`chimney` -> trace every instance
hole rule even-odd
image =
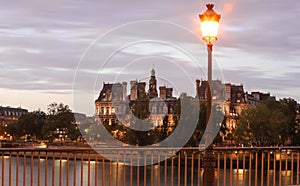
[[[137,85],[137,81],[130,81],[131,88],[130,91],[130,100],[133,101],[131,100],[136,100],[138,95],[137,90],[138,92],[137,87],[138,89]]]
[[[122,85],[123,95],[122,93],[123,101],[127,100],[126,99],[127,91],[127,82],[123,82]]]
[[[113,85],[112,83],[111,96],[112,94],[112,99],[115,100],[122,100],[122,85],[119,83],[114,83]]]
[[[246,92],[245,95],[245,101],[247,104],[249,100],[248,97],[248,92]]]
[[[199,98],[199,96],[200,92],[199,94],[200,80],[198,79],[196,79],[196,97]]]
[[[173,97],[172,92],[173,92],[173,88],[167,88],[167,96],[166,97],[168,98],[172,98]]]
[[[138,96],[139,96],[146,93],[145,91],[146,83],[144,82],[140,82],[138,83],[137,84],[137,92]]]
[[[166,93],[167,95],[166,88],[165,86],[161,86],[160,88],[159,86],[160,94],[160,98],[162,99],[166,99]]]

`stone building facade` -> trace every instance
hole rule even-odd
[[[24,114],[27,114],[29,110],[21,108],[5,107],[0,106],[0,128],[2,132],[1,132],[0,136],[0,140],[8,140],[6,139],[12,140],[12,136],[8,133],[7,132],[5,128],[11,124],[18,121],[19,117]]]
[[[153,68],[151,71],[148,88],[148,91],[146,91],[146,82],[140,82],[136,80],[130,81],[130,85],[129,90],[130,94],[127,96],[127,82],[119,83],[104,83],[101,91],[97,100],[95,100],[96,115],[97,120],[104,124],[111,125],[115,125],[120,124],[128,127],[133,116],[132,110],[135,105],[146,99],[149,100],[149,110],[150,114],[149,119],[152,121],[153,127],[159,127],[163,125],[164,120],[167,115],[168,121],[168,130],[171,132],[174,126],[174,113],[173,109],[177,102],[177,98],[173,96],[173,88],[164,86],[160,86],[158,93],[157,86],[157,80],[155,75],[155,71]]]
[[[263,101],[269,99],[276,99],[268,93],[255,92],[249,93],[244,91],[243,85],[237,85],[229,83],[224,84],[219,80],[212,80],[212,101],[218,103],[220,108],[222,108],[224,115],[226,119],[225,122],[226,122],[227,134],[223,136],[223,141],[230,143],[233,143],[230,136],[232,132],[236,127],[241,115],[244,110],[254,107]],[[196,82],[196,96],[202,103],[206,103],[207,99],[208,89],[208,82],[197,79]]]
[[[6,126],[14,122],[18,121],[19,117],[24,114],[27,114],[29,110],[21,108],[5,107],[0,106],[0,125],[3,126],[1,127]]]
[[[150,118],[152,122],[153,128],[162,126],[165,118],[168,117],[168,128],[171,133],[175,125],[175,118],[174,109],[179,99],[173,96],[173,88],[164,86],[159,86],[157,89],[157,81],[154,68],[152,69],[150,75],[148,87],[146,91],[147,86],[146,82],[137,81],[137,80],[130,81],[129,87],[129,91],[127,91],[128,86],[127,82],[117,83],[103,83],[103,86],[98,98],[95,101],[95,106],[96,120],[108,125],[119,125],[129,126],[133,115],[132,111],[136,105],[147,99],[149,103]],[[254,107],[258,104],[267,99],[276,99],[268,93],[254,92],[251,93],[245,92],[243,85],[237,85],[229,83],[223,83],[219,80],[212,80],[212,102],[225,114],[227,133],[223,137],[224,141],[230,143],[230,135],[234,128],[235,128],[243,110]],[[207,103],[208,95],[208,81],[196,79],[196,98],[203,104]]]

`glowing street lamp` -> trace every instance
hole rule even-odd
[[[207,103],[206,126],[209,126],[212,103],[211,89],[212,85],[212,52],[214,41],[218,40],[217,39],[219,28],[219,21],[222,16],[218,14],[213,10],[214,4],[206,4],[207,9],[204,13],[199,15],[200,20],[201,24],[202,39],[206,42],[207,46],[208,54],[208,84]],[[208,131],[205,137],[205,146],[208,147],[205,152],[203,159],[203,166],[204,170],[203,179],[203,186],[214,186],[214,177],[215,159],[213,155],[212,144],[212,131]],[[207,127],[206,131],[207,130],[212,127]]]
[[[219,29],[219,21],[221,17],[221,15],[217,14],[213,9],[214,5],[212,4],[208,4],[206,5],[207,9],[204,13],[199,15],[201,23],[201,25],[202,39],[206,41],[207,44],[211,44],[212,45],[217,38],[218,33]]]
[[[215,40],[216,42],[218,34],[219,28],[219,21],[221,17],[221,15],[217,14],[213,9],[214,5],[212,4],[208,4],[206,5],[207,9],[204,13],[199,15],[200,20],[201,24],[202,39],[206,42],[208,50],[208,82],[211,83],[212,77],[212,57],[211,55],[214,42]]]

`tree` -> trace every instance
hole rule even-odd
[[[221,125],[219,129],[219,131],[217,135],[214,140],[214,144],[219,145],[223,145],[223,136],[225,136],[228,132],[229,129],[228,128],[226,125],[226,119],[227,119],[224,115],[223,117],[223,121],[220,123]]]
[[[7,132],[12,135],[16,140],[25,135],[33,137],[39,140],[46,139],[54,139],[54,134],[57,128],[61,129],[65,129],[68,133],[68,137],[72,140],[77,139],[81,134],[77,126],[71,123],[75,120],[74,115],[70,109],[68,105],[64,105],[63,103],[58,104],[54,102],[47,107],[48,113],[46,113],[40,110],[34,111],[27,114],[22,115],[15,123],[11,124],[6,127]]]
[[[78,136],[81,136],[81,133],[78,127],[72,124],[73,125],[69,125],[67,128],[68,136],[70,139],[71,140],[73,141],[78,139]]]
[[[197,111],[200,111],[198,117],[196,128],[194,130],[193,134],[188,141],[185,146],[188,147],[199,147],[200,142],[203,136],[206,126],[206,105],[204,104],[200,104],[200,110],[197,108],[195,107],[199,107],[199,104],[197,99],[193,99],[192,102],[194,103],[192,107],[190,107],[191,111],[189,112],[194,113]],[[191,124],[190,118],[189,117],[185,119],[184,123],[186,126]]]
[[[20,131],[18,125],[19,127],[18,121],[13,123],[12,122],[9,126],[8,124],[5,130],[14,138],[12,139],[19,139],[22,135]]]
[[[153,130],[143,131],[139,131],[129,128],[128,128],[127,132],[128,142],[130,145],[141,146],[145,146],[154,144],[158,142],[159,140],[159,135],[158,130]],[[139,123],[142,124],[144,123]]]
[[[171,141],[170,140],[169,145],[173,145],[174,144],[176,146],[182,142],[184,142],[186,147],[197,146],[198,146],[202,135],[203,135],[203,126],[205,129],[205,114],[203,116],[203,112],[205,113],[205,106],[199,104],[199,100],[189,96],[185,93],[182,93],[177,101],[177,102],[174,107],[175,130],[174,131],[176,134],[176,141]]]
[[[14,136],[15,138],[19,138],[22,136],[27,135],[33,137],[37,139],[43,139],[43,133],[42,129],[44,126],[46,122],[46,115],[43,111],[39,110],[35,111],[22,115],[17,122],[8,126],[8,132]]]
[[[142,119],[146,119],[149,118],[150,114],[149,105],[149,98],[148,98],[145,94],[139,95],[136,101],[135,100],[131,106],[131,110],[133,114],[136,118]]]
[[[63,103],[58,104],[54,102],[49,105],[48,106],[47,111],[48,109],[47,123],[49,127],[50,130],[54,130],[57,128],[68,128],[74,120],[74,115],[70,109],[68,105],[64,105]]]
[[[132,109],[133,115],[130,120],[130,126],[132,127],[127,129],[127,136],[129,144],[137,146],[145,146],[154,144],[158,142],[159,140],[159,131],[154,129],[150,129],[153,125],[152,120],[148,117],[150,117],[149,104],[149,99],[145,96],[143,96],[138,98],[137,102],[133,105],[131,109]],[[138,129],[140,130],[135,130]]]
[[[166,114],[163,120],[163,123],[161,127],[159,127],[159,134],[160,132],[159,140],[161,141],[167,138],[169,134],[169,116],[167,115]]]
[[[296,117],[297,113],[296,111],[297,105],[297,103],[294,99],[290,98],[283,98],[285,99],[280,99],[279,102],[281,107],[280,109],[287,118],[287,121],[285,129],[284,127],[283,130],[282,137],[288,141],[286,142],[288,142],[294,145],[300,145],[299,136],[299,135],[297,132],[297,128]]]
[[[68,105],[64,105],[63,103],[58,104],[54,102],[49,105],[48,106],[47,111],[48,109],[47,122],[43,130],[47,137],[53,138],[54,131],[58,128],[61,129],[67,129],[68,133],[68,137],[73,140],[77,138],[80,134],[79,130],[71,123],[75,120],[74,115]]]
[[[262,146],[279,145],[283,145],[287,139],[289,135],[286,129],[290,127],[288,122],[289,116],[284,114],[283,110],[286,110],[282,107],[281,103],[275,100],[267,100],[269,101],[259,104],[255,108],[249,109],[243,112],[239,121],[236,129],[234,132],[234,136],[236,141],[244,144]]]

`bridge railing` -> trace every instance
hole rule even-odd
[[[186,185],[202,186],[203,176],[202,162],[203,154],[198,148],[182,148],[178,152],[179,148],[153,148],[145,149],[115,148],[100,148],[95,150],[86,148],[0,148],[1,160],[0,185],[64,185],[99,185],[103,186],[110,185],[132,185],[136,186],[157,185],[173,186]],[[214,155],[216,159],[215,176],[215,185],[221,186],[228,185],[299,185],[300,157],[300,147],[291,147],[239,148],[233,147],[231,148],[214,148]],[[143,166],[145,161],[155,162],[158,158],[161,161]],[[117,158],[117,162],[110,160]],[[173,155],[169,157],[171,151]]]

